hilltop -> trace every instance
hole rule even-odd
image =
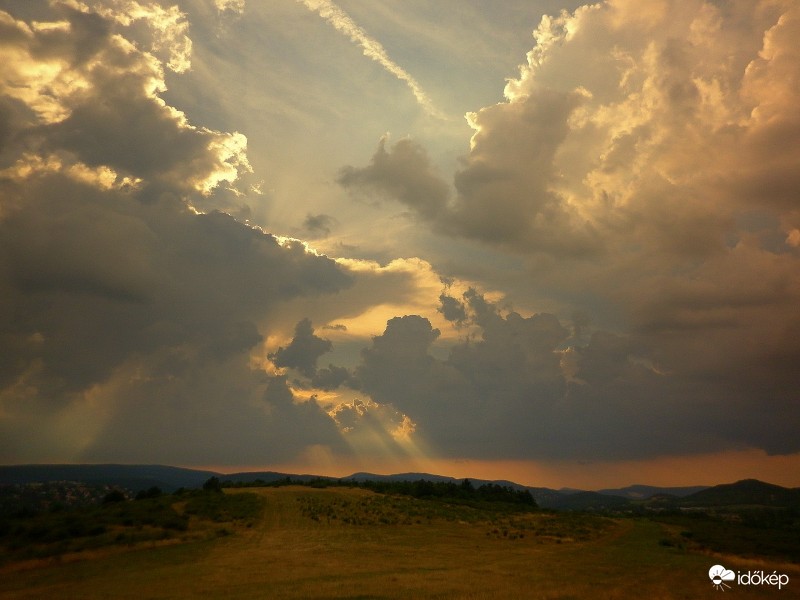
[[[338,482],[393,481],[424,481],[461,484],[465,479],[418,472],[391,474],[387,475],[359,472],[343,478],[338,478],[308,474],[296,474],[271,471],[256,471],[225,474],[207,470],[200,470],[160,465],[91,464],[75,465],[0,465],[0,486],[62,481],[114,486],[126,489],[133,493],[157,487],[167,493],[180,488],[197,488],[212,477],[235,484],[249,484],[255,482],[270,484],[287,480],[299,483],[318,481]],[[474,486],[489,484],[530,492],[540,507],[567,510],[623,510],[627,508],[643,507],[676,509],[694,507],[745,506],[800,507],[800,489],[783,487],[753,479],[715,486],[667,487],[632,485],[624,488],[593,490],[557,490],[544,487],[532,487],[506,480],[469,479]]]

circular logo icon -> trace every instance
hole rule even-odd
[[[709,577],[713,585],[716,589],[724,591],[724,588],[731,588],[726,582],[735,580],[735,573],[731,570],[726,569],[723,565],[714,565],[709,570]]]

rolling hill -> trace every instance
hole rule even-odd
[[[659,487],[643,485],[634,485],[624,488],[593,491],[579,490],[555,490],[543,487],[532,487],[505,480],[469,479],[476,486],[490,483],[514,489],[529,490],[540,507],[562,510],[621,510],[629,506],[648,506],[673,509],[694,507],[749,506],[800,507],[800,489],[783,487],[752,479],[709,487]],[[298,482],[317,480],[337,481],[337,478],[306,474],[293,474],[270,471],[259,471],[224,474],[206,470],[199,470],[161,465],[123,465],[119,464],[79,465],[22,465],[0,466],[0,485],[26,484],[40,482],[66,481],[117,486],[136,492],[156,486],[169,493],[179,488],[198,488],[211,477],[235,483],[251,483],[257,481],[272,483],[289,478]],[[423,479],[428,481],[461,483],[463,479],[426,473],[403,473],[387,475],[360,472],[341,479],[345,481],[415,481]]]

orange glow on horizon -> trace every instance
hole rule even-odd
[[[760,450],[744,450],[703,455],[663,457],[648,460],[580,462],[576,461],[474,460],[461,459],[373,460],[343,459],[317,464],[306,462],[291,462],[267,465],[240,465],[192,466],[221,473],[261,471],[346,477],[356,472],[367,472],[382,474],[417,472],[462,478],[505,480],[535,487],[587,489],[591,490],[622,487],[637,484],[670,487],[700,485],[716,485],[751,478],[786,487],[800,487],[800,453],[782,456],[770,456]]]

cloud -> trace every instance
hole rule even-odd
[[[298,0],[310,10],[317,13],[338,31],[349,37],[350,40],[360,46],[364,55],[378,63],[389,73],[406,84],[411,91],[418,103],[429,115],[439,118],[444,118],[417,81],[406,71],[389,57],[384,47],[376,40],[369,36],[345,11],[329,0]]]
[[[196,192],[198,202],[223,182],[232,182],[251,169],[246,154],[246,138],[239,133],[218,132],[192,125],[183,113],[167,105],[158,95],[166,89],[163,64],[151,53],[139,51],[123,34],[129,30],[121,25],[143,18],[158,34],[178,17],[171,10],[165,17],[155,5],[145,10],[134,3],[125,4],[126,10],[118,14],[111,8],[98,9],[101,13],[115,16],[106,18],[77,4],[81,10],[62,4],[56,5],[61,17],[58,27],[33,29],[29,25],[6,14],[1,23],[7,31],[7,53],[15,58],[2,72],[1,90],[16,112],[25,109],[26,125],[14,133],[13,144],[4,147],[5,165],[23,173],[44,164],[60,163],[64,169],[104,170],[109,178],[115,173],[120,183],[147,185],[155,196],[162,191]]]
[[[536,91],[520,102],[494,105],[467,117],[475,131],[464,168],[455,175],[455,185],[459,193],[457,203],[451,219],[454,232],[475,239],[528,252],[533,251],[575,255],[582,255],[599,250],[593,229],[553,187],[558,178],[555,155],[569,133],[569,120],[586,99],[581,90],[563,91],[546,89]]]
[[[340,182],[351,190],[392,196],[436,233],[480,242],[521,258],[520,280],[553,310],[588,316],[594,328],[581,325],[574,334],[521,346],[530,333],[525,319],[489,309],[475,297],[443,296],[440,314],[457,325],[467,310],[468,336],[478,327],[482,340],[453,346],[446,361],[417,354],[406,378],[415,392],[406,399],[375,363],[361,369],[375,402],[394,404],[418,423],[417,434],[431,436],[455,454],[470,450],[457,439],[490,440],[495,451],[532,456],[590,456],[594,451],[612,458],[757,447],[773,454],[798,451],[791,430],[800,424],[794,391],[798,385],[800,280],[797,195],[800,185],[798,55],[795,40],[800,31],[800,9],[793,2],[715,3],[698,0],[641,5],[621,0],[595,4],[543,19],[534,32],[535,43],[517,77],[506,83],[505,100],[467,115],[474,132],[470,147],[452,181],[455,193],[441,200],[447,181],[432,170],[424,148],[409,139],[390,148],[382,141],[368,166],[344,168]],[[417,168],[404,168],[398,159],[412,147]],[[532,371],[525,357],[539,347]],[[506,343],[495,348],[489,334]]]
[[[303,223],[303,228],[310,233],[312,237],[326,237],[330,234],[332,226],[336,223],[336,219],[329,215],[325,214],[308,214]]]
[[[163,462],[166,458],[176,464],[241,464],[241,460],[291,460],[312,446],[322,446],[341,454],[349,452],[331,419],[313,400],[298,405],[284,379],[278,377],[254,382],[254,372],[238,361],[223,363],[197,363],[190,357],[171,356],[163,366],[163,378],[169,373],[170,381],[154,378],[126,383],[117,394],[115,412],[80,457],[81,460],[99,462],[112,458],[128,462]],[[179,416],[174,413],[182,408]]]
[[[352,378],[350,371],[346,368],[330,364],[326,367],[316,370],[310,382],[312,387],[326,391],[332,391],[344,386],[349,386],[357,389],[358,384]]]
[[[469,117],[473,125],[481,130],[473,136],[471,153],[464,160],[465,167],[454,176],[454,185],[457,192],[453,203],[449,203],[450,187],[433,168],[425,150],[412,140],[400,140],[387,152],[385,137],[381,139],[369,166],[360,168],[348,166],[341,169],[338,181],[345,189],[389,196],[407,206],[421,219],[430,223],[435,231],[482,241],[517,250],[554,252],[583,255],[599,248],[593,229],[548,186],[557,179],[553,165],[555,152],[568,131],[567,122],[573,110],[582,100],[582,94],[542,92],[533,100],[515,105],[496,105]]]
[[[332,340],[347,339],[361,343],[382,329],[387,320],[398,314],[419,313],[436,315],[437,297],[441,289],[440,277],[431,264],[418,258],[396,258],[384,265],[370,260],[337,258],[336,263],[352,277],[352,285],[336,294],[335,302],[320,302],[315,299],[308,302],[301,299],[286,306],[284,320],[297,321],[314,314],[314,321],[320,324],[336,324],[340,328],[330,331]]]
[[[306,318],[296,324],[294,337],[289,345],[285,347],[281,347],[274,353],[268,356],[277,367],[295,369],[307,377],[313,377],[317,369],[316,365],[318,358],[332,349],[332,343],[328,340],[316,336],[313,332],[311,321]]]
[[[797,453],[800,272],[797,138],[799,9],[790,2],[662,2],[646,5],[616,0],[543,19],[534,32],[535,45],[500,102],[471,112],[472,141],[453,176],[445,179],[419,141],[382,138],[367,165],[342,168],[337,182],[361,198],[395,201],[414,218],[402,221],[426,254],[385,255],[382,260],[328,258],[300,240],[275,236],[236,219],[249,213],[246,179],[251,170],[244,134],[205,126],[176,107],[165,86],[192,69],[189,19],[178,9],[140,2],[56,2],[0,15],[0,160],[0,460],[9,462],[82,460],[249,464],[316,455],[439,456],[451,459],[629,460],[731,451],[778,454]],[[377,52],[369,37],[330,3],[305,2],[366,51]],[[309,234],[324,238],[343,216],[330,209],[293,215]],[[242,3],[194,7],[201,17],[239,10]],[[374,224],[369,232],[391,249],[396,241]],[[385,53],[369,55],[389,70]]]
[[[418,213],[423,219],[434,220],[445,210],[449,192],[447,185],[435,173],[423,149],[410,140],[400,140],[388,152],[385,148],[387,137],[383,136],[369,166],[359,169],[352,167],[346,167],[341,170],[337,182],[345,188],[361,189],[388,194]]]
[[[438,310],[446,320],[454,323],[458,325],[462,324],[467,318],[467,315],[464,304],[457,299],[442,293],[439,298],[441,305]]]
[[[0,69],[0,284],[0,440],[0,460],[6,462],[67,461],[71,460],[234,464],[276,456],[289,460],[316,446],[347,453],[334,422],[315,401],[299,401],[282,376],[268,373],[257,365],[262,342],[283,325],[275,316],[288,302],[336,293],[352,284],[352,275],[332,260],[309,251],[302,243],[277,238],[219,211],[199,212],[194,206],[201,200],[213,208],[220,187],[248,171],[243,136],[199,127],[161,98],[165,61],[133,44],[126,36],[130,22],[172,18],[155,4],[142,13],[137,3],[110,3],[93,10],[79,3],[61,3],[52,8],[51,20],[30,24],[0,12],[4,52],[15,58]]]
[[[535,404],[537,399],[545,405],[554,401],[563,385],[560,378],[559,357],[552,352],[562,334],[554,318],[546,315],[524,319],[514,312],[505,320],[478,294],[471,292],[468,300],[477,311],[474,317],[485,337],[481,342],[467,341],[453,345],[446,360],[435,359],[429,352],[431,344],[440,336],[427,319],[414,314],[389,320],[383,334],[374,338],[371,346],[362,351],[362,362],[354,372],[361,389],[380,405],[391,406],[410,417],[416,425],[416,435],[440,456],[459,456],[490,455],[494,457],[530,454],[536,436],[530,425],[536,418]],[[533,392],[532,382],[539,382],[539,391]],[[516,331],[517,324],[522,324],[523,331]]]
[[[331,409],[330,414],[342,433],[345,440],[356,453],[363,456],[377,455],[384,459],[388,457],[407,457],[412,448],[409,444],[409,437],[414,433],[416,425],[408,417],[390,406],[381,405],[369,399],[361,400],[357,399],[350,402],[343,402]]]
[[[244,11],[246,3],[245,0],[214,0],[215,5],[220,12],[230,11],[235,13],[242,14]]]
[[[161,58],[167,68],[177,73],[183,73],[191,68],[192,42],[188,35],[189,24],[186,16],[176,4],[166,9],[157,3],[141,3],[135,0],[100,0],[91,7],[80,0],[55,0],[52,4],[87,15],[93,14],[128,28],[140,20],[146,25],[143,29],[129,29],[130,39],[142,45]]]
[[[219,441],[241,460],[254,448],[237,443],[261,430],[260,447],[288,453],[293,446],[279,446],[282,437],[269,432],[290,430],[310,409],[287,404],[279,414],[269,410],[270,400],[258,393],[269,383],[265,375],[250,371],[251,357],[271,327],[270,314],[283,302],[300,297],[335,291],[349,284],[347,275],[330,260],[308,254],[301,246],[282,247],[274,238],[244,226],[220,213],[201,215],[160,206],[137,205],[138,199],[116,197],[51,177],[34,185],[29,181],[27,204],[0,223],[3,272],[2,287],[8,310],[3,325],[3,346],[9,349],[0,366],[4,410],[3,429],[39,439],[48,433],[40,421],[56,420],[94,399],[102,404],[99,411],[87,409],[73,431],[52,434],[50,454],[30,455],[31,446],[5,446],[3,455],[34,460],[68,456],[104,456],[131,459],[138,454],[137,445],[122,448],[123,441],[139,435],[151,440],[172,429],[180,429],[183,447],[174,436],[148,446],[148,452],[164,451],[162,460],[174,460],[200,446],[206,427],[215,431],[244,414],[250,414],[247,432],[233,425]],[[85,424],[98,422],[98,434],[114,446],[100,444],[90,436],[84,447]],[[321,442],[315,438],[296,437],[296,444]],[[30,429],[21,423],[36,415]]]
[[[411,315],[390,319],[383,334],[374,338],[354,372],[355,386],[379,406],[397,411],[415,423],[409,436],[438,457],[546,460],[625,460],[706,453],[739,448],[761,448],[770,453],[797,453],[798,444],[790,432],[799,415],[789,401],[792,388],[787,380],[769,382],[751,374],[734,379],[728,365],[718,379],[703,367],[669,371],[661,361],[664,352],[647,337],[596,330],[584,341],[572,335],[555,316],[544,313],[524,317],[513,311],[503,311],[472,289],[456,300],[468,316],[471,335],[451,345],[446,357],[434,357],[430,346],[440,335],[425,317]],[[695,349],[683,347],[696,360]]]
[[[505,90],[506,100],[466,115],[474,131],[470,148],[453,180],[457,193],[447,207],[447,183],[431,169],[424,149],[409,139],[388,150],[382,138],[369,167],[345,167],[339,181],[346,187],[379,190],[396,198],[432,224],[437,231],[479,240],[518,252],[583,257],[663,251],[680,260],[721,250],[738,214],[752,209],[783,214],[781,226],[787,236],[796,228],[792,197],[798,186],[796,153],[786,150],[797,133],[797,116],[791,109],[797,99],[795,47],[789,42],[798,26],[797,8],[788,3],[760,3],[723,8],[697,0],[664,10],[633,11],[626,2],[601,3],[544,19],[533,33],[537,44],[529,53],[517,79],[508,80]]]

